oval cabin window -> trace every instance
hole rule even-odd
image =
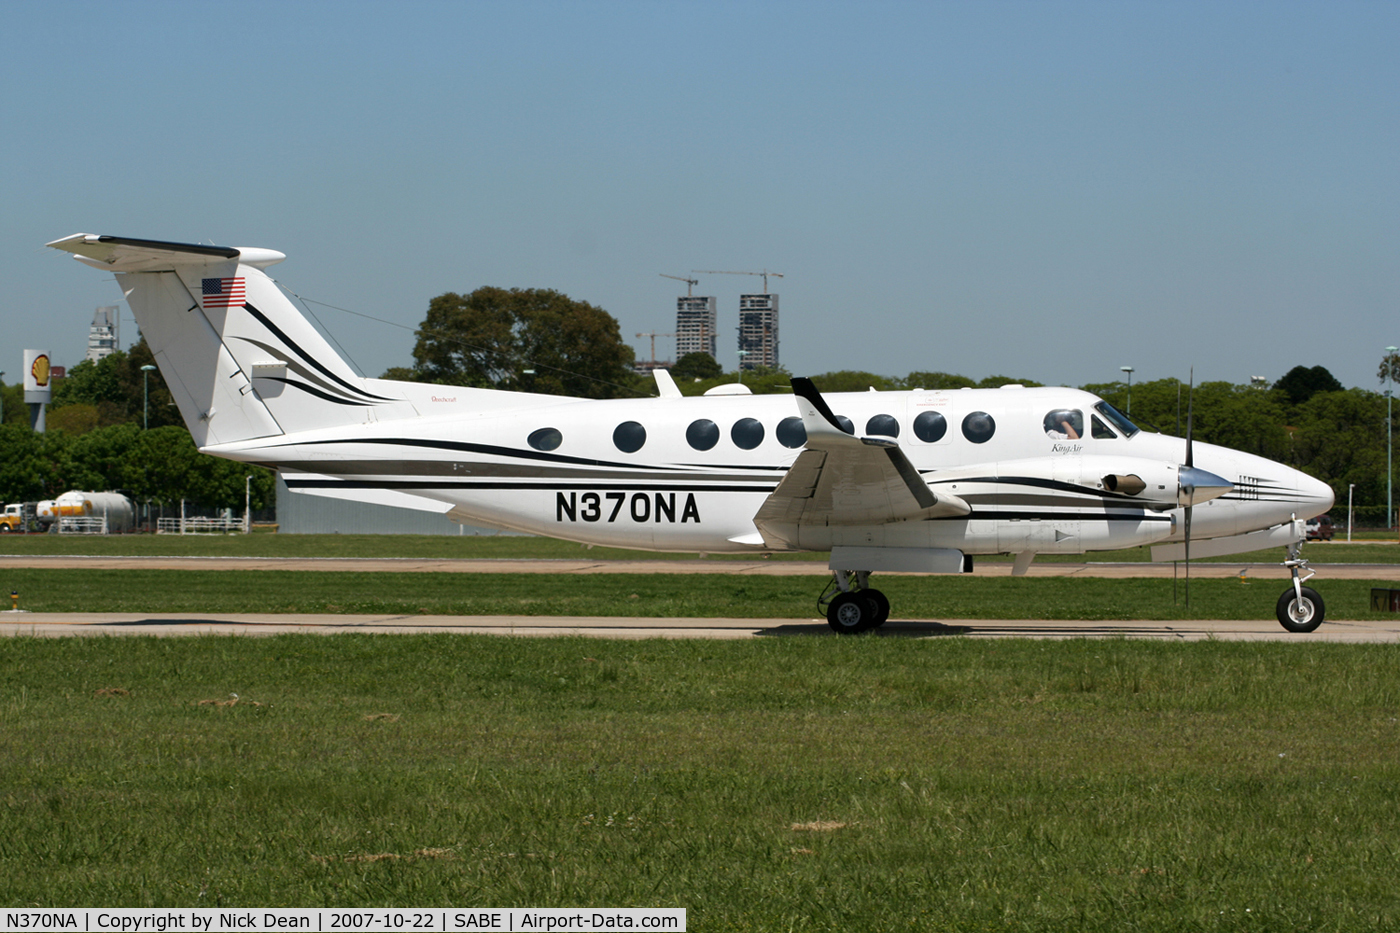
[[[934,411],[923,411],[913,420],[913,430],[916,437],[922,441],[929,443],[937,442],[945,436],[947,429],[947,421],[942,413]]]
[[[556,428],[541,428],[531,433],[527,439],[528,444],[533,448],[540,451],[552,451],[558,448],[562,442],[562,433]]]
[[[707,419],[698,419],[690,424],[686,432],[686,440],[692,448],[702,451],[708,451],[716,445],[720,436],[720,430],[714,422]]]
[[[886,414],[878,414],[873,416],[868,420],[865,431],[867,435],[875,435],[893,437],[899,437],[900,427],[898,422],[893,416]]]
[[[752,418],[744,418],[736,422],[731,429],[731,438],[736,446],[745,450],[752,450],[759,446],[763,440],[765,433],[763,426],[760,422]]]
[[[646,441],[646,430],[640,423],[629,421],[618,425],[613,434],[613,440],[616,447],[621,451],[627,453],[632,453],[640,450]]]
[[[964,436],[971,442],[977,444],[984,443],[992,438],[996,428],[994,419],[988,413],[979,411],[968,414],[963,420],[962,429]]]
[[[776,435],[779,442],[786,448],[793,449],[802,447],[806,441],[805,427],[800,417],[793,416],[783,419],[777,426]]]

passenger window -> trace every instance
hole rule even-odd
[[[893,416],[886,414],[877,414],[869,419],[866,426],[866,434],[893,437],[899,437],[900,427],[898,422]]]
[[[800,417],[792,416],[782,420],[777,426],[776,435],[779,442],[786,448],[793,449],[802,447],[806,441],[805,427]]]
[[[1117,439],[1117,435],[1099,419],[1096,414],[1091,417],[1091,425],[1092,437],[1096,439]]]
[[[735,445],[744,450],[752,450],[761,444],[765,433],[763,426],[760,422],[752,418],[744,418],[736,422],[731,429],[731,438]]]
[[[1044,428],[1048,437],[1058,440],[1077,440],[1083,438],[1083,418],[1082,411],[1074,409],[1058,409],[1047,413],[1044,419]]]
[[[841,430],[848,434],[854,435],[854,425],[849,417],[842,415],[835,415],[836,419]]]
[[[965,437],[971,442],[977,444],[985,443],[994,435],[996,427],[994,419],[987,413],[978,411],[968,414],[962,421],[962,431]]]
[[[914,434],[921,440],[927,443],[934,443],[941,439],[945,436],[947,428],[946,418],[940,413],[935,411],[924,411],[915,417],[913,424]]]
[[[686,440],[692,448],[702,451],[708,451],[716,445],[720,436],[720,430],[714,422],[707,419],[698,419],[690,424],[686,432]]]
[[[618,425],[613,434],[614,445],[621,451],[627,453],[632,453],[640,450],[646,441],[646,430],[640,423],[629,421]]]
[[[533,448],[540,451],[551,451],[557,449],[562,442],[562,435],[560,431],[554,428],[541,428],[531,433],[527,439],[528,444]]]

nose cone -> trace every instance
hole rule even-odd
[[[1178,472],[1179,486],[1179,504],[1183,506],[1193,506],[1224,495],[1235,488],[1233,483],[1214,473],[1199,468],[1182,466]]]
[[[1306,519],[1321,515],[1332,507],[1335,501],[1334,492],[1328,484],[1299,471],[1295,471],[1293,476],[1296,486],[1296,492],[1299,502],[1298,519]]]

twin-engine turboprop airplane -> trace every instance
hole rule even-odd
[[[276,469],[294,491],[441,512],[454,520],[593,544],[661,551],[829,550],[834,577],[821,599],[832,629],[851,634],[883,624],[890,602],[868,582],[871,572],[968,573],[973,555],[1014,554],[1016,573],[1024,573],[1034,556],[1153,545],[1154,560],[1175,560],[1286,545],[1294,583],[1279,597],[1278,619],[1289,631],[1313,631],[1324,619],[1324,603],[1301,574],[1304,521],[1332,506],[1332,490],[1312,477],[1257,456],[1144,431],[1103,400],[1081,390],[1045,388],[821,394],[807,379],[792,379],[795,396],[710,395],[685,399],[665,371],[656,372],[660,397],[641,400],[590,400],[365,378],[354,373],[263,271],[286,257],[280,252],[77,234],[48,244],[115,275],[199,449],[207,453]]]

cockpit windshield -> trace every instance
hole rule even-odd
[[[1129,420],[1129,418],[1105,401],[1100,401],[1093,407],[1126,437],[1130,438],[1141,430]]]

